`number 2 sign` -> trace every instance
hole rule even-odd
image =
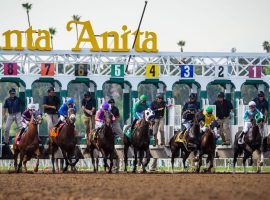
[[[4,75],[17,75],[18,73],[18,67],[17,63],[4,63]]]
[[[261,66],[249,66],[249,78],[261,78],[262,68]]]
[[[54,64],[52,63],[45,63],[41,64],[41,76],[54,76]]]
[[[147,63],[146,68],[145,74],[146,78],[158,78],[159,76],[159,70],[160,66],[157,64],[148,64]]]

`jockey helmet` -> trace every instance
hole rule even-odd
[[[102,108],[105,110],[108,110],[109,108],[109,104],[105,102],[102,104]]]
[[[162,99],[164,98],[163,94],[159,93],[155,96],[157,97],[155,98]]]
[[[147,98],[146,95],[141,95],[140,98],[141,101],[146,101]]]
[[[195,93],[191,93],[189,97],[191,99],[196,99],[196,94]]]
[[[110,104],[115,103],[115,101],[112,97],[108,102]]]
[[[256,104],[254,101],[250,101],[248,105],[250,107],[251,107],[255,108]]]
[[[13,88],[12,87],[9,91],[10,94],[15,94],[16,92],[17,91]]]
[[[67,100],[67,104],[74,104],[74,99],[72,98],[68,98]]]
[[[28,104],[28,109],[33,110],[35,110],[35,105],[33,104]]]
[[[220,92],[218,95],[218,98],[222,98],[223,99],[225,97],[224,92]]]
[[[209,105],[206,109],[207,114],[208,113],[212,113],[213,112],[213,108],[210,106]]]
[[[88,91],[84,93],[84,97],[91,97],[91,95],[89,91]]]
[[[48,93],[51,93],[49,92],[54,91],[54,89],[55,88],[51,87],[48,89]]]
[[[261,91],[258,93],[258,97],[264,97],[265,95],[263,91]]]

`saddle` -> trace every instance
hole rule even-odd
[[[64,122],[62,123],[61,123],[57,129],[53,128],[51,129],[50,134],[51,137],[58,137],[61,130],[65,124]]]

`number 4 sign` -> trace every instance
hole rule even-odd
[[[54,76],[54,64],[52,63],[45,63],[41,64],[41,76]]]
[[[261,78],[262,68],[261,66],[249,66],[249,78]]]
[[[159,67],[161,67],[157,64],[147,64],[146,66],[146,70],[145,74],[146,78],[158,78],[159,76]]]

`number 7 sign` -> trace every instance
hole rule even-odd
[[[54,64],[52,63],[45,63],[41,64],[41,76],[54,76]]]

